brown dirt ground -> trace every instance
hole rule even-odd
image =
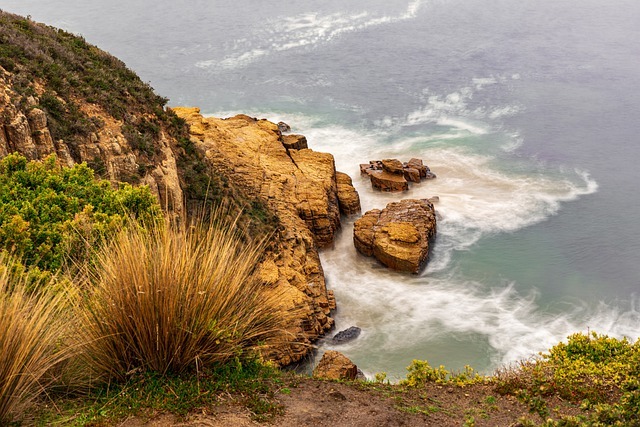
[[[236,403],[231,396],[215,407],[203,408],[183,419],[167,414],[159,414],[148,419],[130,418],[117,425],[121,427],[158,427],[179,426],[184,427],[207,426],[213,427],[273,425],[286,427],[311,426],[351,427],[390,426],[485,426],[498,427],[503,426],[516,427],[521,424],[517,421],[525,416],[538,423],[543,420],[537,415],[531,414],[525,405],[512,396],[501,396],[488,385],[457,386],[430,384],[421,388],[411,388],[369,383],[341,383],[291,375],[285,382],[286,385],[275,391],[275,398],[280,405],[281,413],[269,421],[260,423],[253,420],[252,415],[246,407]],[[556,401],[549,405],[552,417],[556,414],[576,414],[576,409],[566,402]]]

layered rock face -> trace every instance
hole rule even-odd
[[[436,217],[433,205],[429,200],[417,199],[407,199],[397,202],[389,203],[383,211],[376,209],[366,212],[364,216],[356,221],[354,225],[354,244],[357,250],[367,256],[373,256],[383,264],[394,270],[418,273],[428,258],[430,240],[436,235]]]
[[[297,149],[290,143],[293,138],[283,138],[279,126],[266,120],[257,120],[247,116],[239,115],[228,119],[206,118],[201,115],[198,108],[173,108],[175,113],[189,124],[192,141],[205,153],[206,159],[215,170],[223,171],[228,179],[265,203],[278,217],[280,224],[273,246],[268,252],[259,268],[264,282],[280,295],[285,308],[298,311],[297,321],[291,326],[289,344],[274,346],[268,356],[283,365],[298,361],[308,352],[311,343],[334,325],[329,313],[336,305],[332,292],[327,290],[317,249],[331,244],[340,225],[340,210],[339,185],[347,186],[346,179],[337,180],[333,156],[303,148]],[[354,188],[341,190],[353,197],[345,203],[344,214],[359,209]]]
[[[40,93],[29,97],[27,106],[18,106],[12,100],[19,98],[11,88],[10,80],[13,76],[0,67],[0,157],[12,152],[17,152],[29,159],[41,159],[51,154],[55,154],[62,165],[70,166],[75,163],[86,162],[91,165],[100,164],[103,168],[107,178],[114,182],[127,181],[134,177],[141,184],[147,184],[160,201],[163,207],[167,207],[178,215],[183,213],[183,195],[179,180],[175,156],[168,138],[161,129],[158,139],[158,155],[152,164],[140,158],[139,153],[132,149],[123,134],[122,122],[115,119],[97,106],[78,100],[81,109],[91,117],[99,118],[102,125],[98,130],[87,135],[76,135],[72,145],[67,141],[52,138],[45,112],[38,108]]]

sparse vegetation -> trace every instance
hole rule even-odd
[[[133,225],[126,227],[98,252],[94,271],[85,287],[90,293],[82,322],[82,336],[89,339],[85,352],[87,365],[98,379],[125,381],[132,372],[157,372],[163,374],[196,373],[235,358],[250,355],[264,341],[283,328],[285,320],[277,294],[268,290],[252,274],[261,254],[262,244],[243,243],[234,224],[226,222],[224,212],[218,211],[212,222],[184,227],[161,225],[145,228]]]
[[[459,386],[463,386],[478,383],[487,382],[488,378],[479,374],[470,366],[465,366],[464,370],[460,372],[451,372],[447,370],[442,365],[436,368],[432,367],[426,360],[413,360],[410,366],[407,367],[408,373],[406,379],[400,383],[412,387],[418,387],[428,382],[432,382],[440,384],[454,384]]]
[[[69,308],[68,296],[65,290],[57,286],[55,281],[51,280],[41,286],[38,292],[29,291],[24,276],[12,274],[11,267],[15,262],[0,253],[0,425],[5,425],[23,416],[26,409],[55,379],[50,375],[53,368],[73,354],[71,348],[61,345],[61,341],[65,336],[68,329],[68,319],[65,311]]]
[[[82,37],[32,21],[26,18],[0,11],[0,65],[12,74],[12,86],[21,98],[16,103],[24,108],[28,105],[27,97],[32,96],[38,100],[38,106],[46,112],[53,139],[64,139],[70,147],[75,159],[79,161],[79,155],[74,149],[77,139],[98,130],[99,124],[80,109],[79,99],[97,105],[117,120],[121,120],[132,130],[126,134],[133,146],[140,149],[142,153],[152,156],[156,145],[148,141],[157,142],[161,124],[168,124],[169,118],[164,109],[167,99],[156,95],[150,86],[142,81],[119,60],[85,41]],[[37,90],[36,83],[43,85]]]
[[[222,395],[233,401],[246,407],[251,413],[254,420],[267,421],[282,413],[282,408],[274,398],[274,387],[282,383],[281,373],[277,370],[251,358],[242,361],[234,358],[233,362],[203,370],[197,377],[193,375],[163,375],[153,372],[131,374],[126,381],[113,384],[104,384],[94,389],[86,396],[58,401],[58,410],[42,410],[37,416],[37,425],[46,425],[55,424],[69,426],[102,425],[113,425],[118,421],[135,415],[143,418],[150,417],[159,412],[169,412],[183,417],[194,411],[204,407],[218,404]]]
[[[587,413],[578,417],[562,417],[556,421],[545,421],[544,425],[634,426],[640,424],[640,339],[633,344],[626,339],[617,339],[593,332],[589,334],[575,334],[570,336],[566,343],[560,343],[535,360],[522,362],[518,366],[499,370],[495,379],[497,391],[516,396],[530,407],[531,412],[536,413],[544,420],[550,415],[548,400],[557,397],[579,405]]]

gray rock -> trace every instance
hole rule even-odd
[[[353,326],[345,330],[339,332],[332,338],[331,343],[334,344],[342,344],[354,340],[359,336],[361,332],[361,328]]]

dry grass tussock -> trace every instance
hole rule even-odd
[[[183,227],[164,225],[144,228],[133,224],[120,231],[112,242],[99,250],[94,272],[89,275],[87,287],[91,292],[80,311],[82,338],[88,341],[84,350],[85,362],[95,377],[104,380],[123,380],[133,372],[152,371],[167,374],[194,372],[255,350],[266,340],[281,332],[288,319],[281,309],[278,295],[258,281],[253,273],[263,249],[264,244],[241,242],[235,222],[226,220],[224,214],[219,211],[210,222]]]
[[[65,315],[69,306],[67,292],[52,282],[42,286],[37,292],[28,290],[24,275],[12,274],[10,267],[15,261],[0,253],[0,425],[11,422],[13,418],[22,416],[30,403],[45,390],[55,380],[50,374],[51,370],[71,355],[72,347],[61,345],[61,341],[66,334],[69,322]]]

